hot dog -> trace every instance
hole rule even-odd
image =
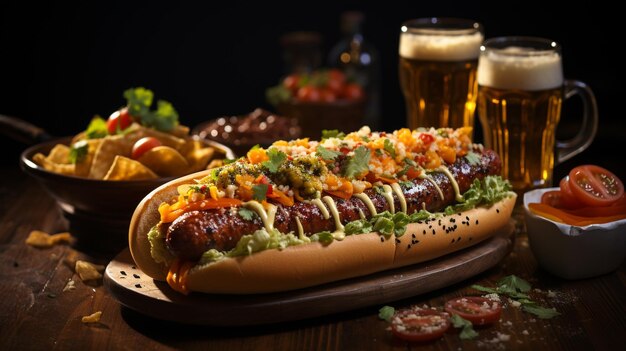
[[[421,262],[473,245],[491,236],[508,222],[516,199],[507,182],[497,177],[501,167],[499,156],[470,141],[468,129],[402,129],[393,133],[375,133],[364,127],[358,132],[327,138],[319,142],[305,139],[275,142],[269,149],[253,149],[244,157],[231,164],[178,179],[156,189],[139,204],[134,214],[129,231],[129,246],[137,266],[154,279],[167,281],[175,290],[238,294],[263,293],[302,288]]]

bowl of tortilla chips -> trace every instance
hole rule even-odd
[[[189,135],[189,129],[176,123],[169,131],[163,131],[135,120],[123,129],[112,134],[105,131],[106,121],[96,116],[86,130],[75,136],[45,142],[28,148],[20,156],[20,166],[25,172],[39,181],[45,191],[55,199],[69,223],[70,231],[78,237],[79,244],[99,249],[114,246],[122,247],[127,244],[127,232],[131,217],[138,203],[153,189],[177,177],[221,165],[222,160],[235,158],[232,151],[220,143],[204,140]],[[158,139],[160,145],[152,148],[137,158],[133,158],[133,148],[138,141],[147,137]]]

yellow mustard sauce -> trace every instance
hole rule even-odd
[[[423,173],[418,177],[421,179],[425,179],[431,182],[435,187],[438,192],[439,195],[442,200],[444,199],[444,196],[442,191],[438,185],[436,183],[433,178],[428,175],[424,173]]]
[[[262,221],[266,230],[270,231],[274,229],[274,222],[277,209],[276,205],[268,204],[268,210],[266,211],[262,204],[254,200],[253,200],[243,203],[243,206],[249,209],[253,210],[258,214]]]
[[[461,196],[459,187],[457,182],[447,167],[442,165],[439,168],[450,180],[454,189],[455,193],[455,198],[457,202],[463,202],[464,198]]]
[[[325,219],[326,219],[330,218],[330,214],[328,211],[328,210],[320,198],[316,198],[309,201],[312,203],[316,205],[320,210],[324,218]]]
[[[399,184],[397,183],[393,183],[392,185],[391,183],[391,187],[399,199],[399,200],[401,207],[401,211],[405,213],[407,213],[407,204],[406,199]]]
[[[336,226],[336,230],[332,233],[333,237],[337,240],[343,240],[345,237],[344,227],[341,222],[337,208],[335,202],[333,198],[329,196],[325,196],[322,198],[328,206],[333,216]]]
[[[389,204],[390,210],[390,211],[393,215],[395,213],[395,209],[393,196],[393,192],[392,188],[389,185],[385,184],[382,187],[384,191],[382,195],[383,195]]]
[[[358,194],[354,194],[353,196],[361,200],[366,206],[370,212],[370,213],[372,217],[376,215],[377,213],[376,209],[373,203],[369,197],[364,193],[360,193]]]

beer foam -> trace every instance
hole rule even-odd
[[[539,54],[535,54],[525,55],[526,49],[515,47],[510,47],[506,49],[497,51],[488,51],[481,56],[479,61],[477,74],[478,84],[482,86],[486,86],[498,89],[517,89],[531,91],[546,90],[561,86],[563,83],[563,75],[560,55],[555,52],[543,52]]]
[[[479,32],[461,35],[449,34],[419,34],[408,32],[403,32],[400,37],[399,53],[401,57],[419,60],[442,61],[452,61],[469,60],[478,58],[480,51],[480,46],[483,41],[483,35]]]

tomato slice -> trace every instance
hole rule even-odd
[[[562,199],[562,194],[560,190],[556,190],[552,191],[548,191],[542,194],[541,201],[542,204],[546,204],[553,207],[558,208],[563,208]]]
[[[449,314],[432,309],[425,309],[418,307],[411,307],[413,308],[401,310],[396,312],[392,319],[391,326],[393,335],[401,339],[409,341],[428,341],[441,338],[450,326]]]
[[[572,191],[569,181],[569,176],[565,176],[559,183],[561,195],[561,207],[564,208],[571,209],[580,207],[585,206],[577,198]]]
[[[136,141],[132,149],[131,155],[132,159],[138,159],[144,154],[155,147],[163,145],[159,139],[152,137],[145,137]]]
[[[444,309],[451,314],[456,314],[465,319],[470,321],[474,325],[480,326],[482,325],[491,324],[499,320],[501,314],[502,308],[500,303],[483,297],[473,296],[468,297],[462,297],[450,300],[446,303]]]
[[[132,118],[128,112],[128,108],[123,108],[119,110],[114,112],[110,116],[107,121],[107,129],[109,134],[113,135],[128,128],[132,123]]]
[[[569,184],[573,194],[579,201],[589,206],[607,206],[612,204],[618,200],[624,193],[624,187],[622,182],[619,178],[609,171],[601,167],[594,165],[584,165],[573,168],[569,174]]]

